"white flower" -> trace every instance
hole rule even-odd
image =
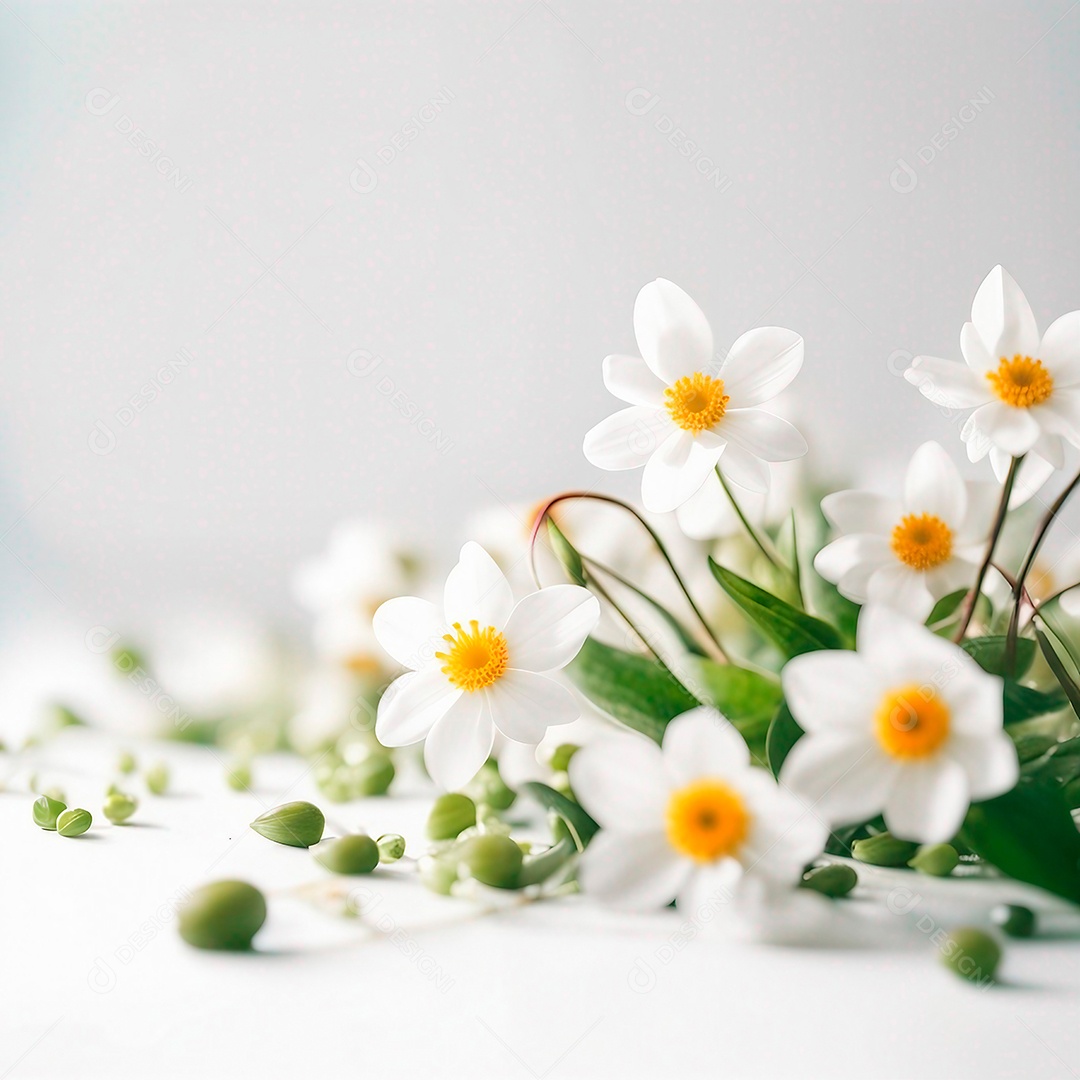
[[[584,452],[590,463],[610,471],[643,467],[642,500],[649,511],[670,512],[693,496],[717,466],[728,480],[752,491],[767,491],[769,478],[766,462],[791,460],[806,454],[806,440],[789,422],[756,407],[776,396],[791,382],[803,364],[803,341],[799,335],[781,328],[758,328],[740,336],[717,371],[711,328],[700,309],[686,293],[669,281],[659,279],[646,285],[637,296],[634,313],[635,336],[643,358],[614,355],[603,360],[604,381],[610,392],[631,405],[607,418],[585,435]]]
[[[374,632],[381,646],[410,672],[393,682],[379,702],[375,733],[384,746],[402,746],[425,740],[425,762],[432,778],[444,788],[460,787],[475,774],[491,752],[496,728],[511,740],[537,745],[549,727],[572,722],[581,712],[571,691],[541,673],[561,669],[573,659],[599,618],[599,603],[586,589],[571,585],[557,585],[529,594],[514,606],[510,583],[481,546],[470,541],[462,548],[459,561],[447,578],[442,612],[428,600],[402,596],[382,604],[374,615]]]
[[[843,595],[857,603],[883,603],[919,621],[925,621],[937,600],[973,583],[979,561],[983,558],[997,493],[990,484],[965,483],[952,460],[937,442],[926,442],[915,452],[908,467],[902,500],[890,499],[865,491],[840,491],[827,496],[820,504],[826,517],[843,535],[823,548],[814,559],[815,568],[825,579],[836,584]]]
[[[885,607],[869,606],[860,612],[856,651],[828,651],[805,654],[787,662],[781,677],[788,706],[805,733],[791,750],[781,770],[780,783],[813,800],[832,825],[859,823],[883,812],[888,830],[901,838],[922,843],[946,842],[954,837],[971,802],[987,799],[1012,789],[1018,778],[1017,753],[1003,726],[1003,680],[982,670],[964,650]]]
[[[687,911],[727,903],[743,875],[757,875],[778,883],[797,883],[805,864],[821,852],[828,830],[764,771],[751,766],[747,744],[724,717],[714,710],[701,706],[671,720],[665,732],[662,749],[647,739],[624,735],[598,740],[575,753],[569,767],[571,786],[583,806],[602,827],[584,854],[579,874],[583,891],[613,905],[640,910],[663,907],[676,897]]]
[[[960,345],[966,364],[927,356],[916,357],[904,376],[932,402],[950,409],[975,409],[960,432],[971,461],[979,461],[989,453],[996,475],[1002,480],[1013,457],[1032,454],[1024,469],[1024,496],[1033,493],[1064,460],[1064,440],[1080,447],[1080,311],[1071,312],[1054,321],[1040,340],[1033,312],[1018,284],[1000,265],[985,277],[973,301],[971,319],[961,330]]]

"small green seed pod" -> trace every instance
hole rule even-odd
[[[406,849],[406,841],[400,834],[383,834],[376,840],[381,863],[393,863],[402,858]]]
[[[205,885],[195,890],[177,914],[179,932],[184,941],[196,948],[226,950],[245,950],[249,948],[253,938],[265,922],[267,911],[265,898],[259,890],[244,881],[224,880]]]
[[[333,873],[348,875],[369,874],[379,864],[379,849],[375,841],[368,836],[360,834],[341,837],[323,842],[315,850],[315,857],[318,862]]]
[[[136,759],[132,753],[128,751],[124,751],[118,756],[117,767],[118,771],[123,774],[130,774],[134,773],[137,767]]]
[[[233,791],[245,791],[251,788],[252,776],[250,765],[244,761],[233,763],[226,773],[226,783]]]
[[[154,795],[163,795],[169,786],[169,772],[167,767],[163,762],[158,762],[146,771],[144,775],[144,780],[148,790]]]
[[[464,830],[476,825],[476,807],[472,800],[465,795],[458,793],[449,793],[441,796],[435,801],[427,821],[427,835],[432,840],[447,840],[455,838]]]
[[[922,873],[933,876],[942,877],[949,876],[959,863],[959,856],[955,848],[946,843],[921,846],[913,857],[909,860],[908,865]]]
[[[848,895],[857,884],[858,878],[856,871],[846,864],[837,863],[811,869],[802,879],[802,887],[814,890],[828,897],[839,898]]]
[[[578,745],[566,743],[568,744],[561,744],[557,747],[552,755],[550,762],[550,766],[554,772],[567,772],[570,761],[574,755],[580,748]]]
[[[995,925],[1004,933],[1010,937],[1017,938],[1029,938],[1034,935],[1037,922],[1036,913],[1031,909],[1022,905],[1010,904],[1005,904],[994,908],[991,914],[991,918]]]
[[[448,852],[436,856],[432,855],[425,856],[420,859],[417,867],[420,880],[423,885],[430,890],[440,895],[450,895],[452,886],[458,879],[458,864],[452,853]]]
[[[321,840],[326,821],[321,810],[309,802],[296,801],[281,805],[259,816],[249,825],[253,830],[270,840],[283,845],[306,848],[313,846]]]
[[[66,794],[62,788],[54,785],[45,789],[42,793],[57,802],[61,802],[66,804],[67,800]]]
[[[57,830],[57,821],[61,814],[67,809],[66,804],[47,795],[40,795],[33,804],[33,821],[42,829],[52,831]]]
[[[885,832],[875,836],[855,841],[852,847],[852,854],[855,859],[873,865],[884,867],[903,867],[914,857],[918,849],[917,843],[900,840]]]
[[[86,809],[76,808],[63,811],[58,818],[56,824],[56,830],[61,836],[70,837],[76,837],[82,835],[92,826],[92,815]]]
[[[103,808],[104,815],[112,823],[118,825],[127,821],[134,813],[137,808],[137,801],[132,797],[123,793],[113,793],[106,798]]]
[[[461,859],[472,877],[484,884],[496,888],[511,889],[517,886],[523,863],[523,855],[520,846],[508,836],[493,834],[485,834],[473,837],[464,844]]]
[[[516,800],[516,793],[506,785],[499,772],[497,764],[494,760],[489,760],[481,768],[465,788],[463,792],[473,799],[475,805],[488,807],[495,811],[507,810]]]
[[[396,774],[395,766],[389,754],[376,752],[371,754],[355,765],[351,766],[355,789],[358,795],[363,797],[384,795],[389,788]]]
[[[1001,948],[993,937],[981,930],[974,928],[960,928],[950,933],[942,948],[942,963],[960,977],[974,983],[983,983],[993,979],[1002,955]]]

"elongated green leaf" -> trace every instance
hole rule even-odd
[[[522,790],[531,795],[547,809],[556,813],[564,821],[572,835],[578,850],[583,850],[599,830],[599,826],[580,805],[554,789],[540,782],[533,781],[522,784]]]
[[[1044,692],[1018,683],[1014,680],[1006,679],[1004,689],[1004,720],[1006,725],[1016,724],[1035,717],[1059,711],[1069,706],[1069,701],[1065,693],[1059,690],[1052,692]]]
[[[668,722],[675,716],[696,706],[700,703],[667,672],[651,659],[613,648],[590,638],[567,670],[573,682],[591,702],[620,722],[660,742]]]
[[[525,858],[517,884],[518,888],[542,883],[567,866],[580,850],[572,838],[564,838],[547,850],[538,855]]]
[[[926,623],[935,633],[951,639],[958,625],[963,604],[968,594],[969,589],[961,589],[948,594],[936,603]],[[983,626],[989,622],[993,612],[992,606],[985,594],[980,593],[976,605],[974,616]]]
[[[766,747],[768,766],[774,777],[778,777],[783,763],[791,749],[802,736],[803,731],[784,702],[782,703],[770,725],[766,739]]]
[[[1006,671],[1007,638],[1003,635],[996,635],[969,639],[962,642],[962,647],[983,669],[992,674],[1004,676]],[[1036,652],[1036,642],[1029,638],[1018,638],[1016,642],[1016,664],[1014,674],[1018,678],[1023,676],[1031,666]]]
[[[782,699],[782,692],[779,682],[775,678],[732,664],[721,664],[702,658],[694,663],[695,678],[694,689],[728,718],[746,741],[754,758],[763,763],[766,757],[765,741],[769,727]]]
[[[1077,716],[1080,716],[1080,684],[1076,672],[1076,667],[1072,662],[1067,648],[1044,621],[1037,617],[1036,622],[1036,635],[1040,650]]]
[[[798,609],[721,566],[710,558],[709,563],[713,573],[727,594],[778,648],[786,659],[814,650],[843,648],[844,642],[838,631],[827,623]]]
[[[585,576],[581,556],[558,527],[552,517],[548,516],[547,521],[547,529],[550,546],[572,582],[580,586],[585,586]]]

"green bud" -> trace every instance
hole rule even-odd
[[[136,649],[130,646],[122,645],[113,650],[111,657],[116,670],[123,674],[128,674],[144,667],[143,657]]]
[[[960,928],[950,933],[942,949],[942,962],[960,977],[972,982],[981,983],[993,979],[1002,955],[1001,948],[993,937],[981,930],[973,928]]]
[[[804,876],[801,883],[803,887],[811,889],[829,897],[836,898],[843,897],[850,893],[857,883],[858,879],[856,871],[846,864],[837,863],[814,868]]]
[[[952,845],[945,843],[920,846],[914,857],[909,860],[908,865],[914,869],[928,875],[940,877],[949,876],[959,863],[959,856],[956,850]]]
[[[282,845],[307,848],[321,841],[326,820],[321,810],[309,802],[295,801],[281,805],[257,817],[250,825],[253,830],[270,840]]]
[[[990,915],[992,920],[1007,936],[1015,938],[1028,938],[1033,936],[1036,928],[1036,913],[1026,906],[1011,904],[1005,904],[994,908]]]
[[[458,863],[451,853],[424,856],[418,862],[418,873],[422,884],[430,890],[440,895],[450,895],[452,886],[458,879]]]
[[[376,752],[371,754],[356,764],[349,767],[357,793],[363,797],[384,795],[391,785],[396,773],[393,761],[389,754]]]
[[[70,837],[76,837],[82,835],[92,826],[92,815],[84,809],[77,808],[63,811],[59,816],[56,822],[56,830],[61,836]]]
[[[42,793],[55,801],[63,803],[67,801],[65,792],[59,787],[54,785],[45,789]]]
[[[134,773],[137,767],[137,763],[133,754],[128,751],[120,752],[116,766],[119,772],[123,774],[129,774]]]
[[[148,789],[152,794],[161,795],[167,790],[169,782],[169,774],[167,766],[159,761],[144,773],[144,780]]]
[[[520,846],[508,836],[493,834],[483,834],[471,838],[464,844],[460,860],[466,865],[471,876],[483,884],[497,888],[511,889],[517,886],[523,863],[523,855]]]
[[[116,783],[110,783],[106,789],[106,798],[115,794],[125,795],[126,794]]]
[[[852,847],[852,854],[855,859],[873,865],[885,867],[904,867],[919,849],[917,844],[895,838],[886,832],[871,837],[855,841]]]
[[[550,766],[554,772],[566,772],[572,757],[580,748],[578,745],[566,743],[568,744],[561,744],[557,747],[552,755],[550,762]]]
[[[178,913],[178,926],[181,937],[189,944],[197,948],[228,950],[245,950],[249,948],[253,938],[265,921],[267,910],[265,898],[258,889],[243,881],[223,880],[197,888]]]
[[[464,830],[476,825],[476,806],[468,796],[458,793],[449,793],[441,796],[435,801],[427,821],[427,835],[432,840],[447,840],[455,838]]]
[[[228,786],[235,791],[245,791],[250,788],[252,781],[252,773],[248,763],[243,761],[235,763],[228,768],[225,779]]]
[[[585,578],[582,560],[580,555],[557,526],[550,514],[547,518],[547,526],[549,541],[552,549],[568,576],[575,585],[585,586]]]
[[[493,759],[489,759],[465,788],[464,792],[478,805],[489,807],[495,811],[506,810],[513,804],[517,794],[505,784],[499,772],[498,765]]]
[[[54,799],[46,795],[40,795],[33,804],[33,821],[42,829],[53,831],[57,830],[57,820],[66,809],[66,805],[63,801]]]
[[[402,858],[406,849],[406,841],[400,834],[384,834],[377,839],[377,844],[381,863],[392,863]]]
[[[379,864],[379,850],[375,841],[363,834],[356,834],[322,842],[315,851],[315,857],[318,862],[333,873],[351,875],[368,874]]]
[[[128,820],[134,813],[137,808],[137,801],[131,796],[120,793],[109,794],[103,806],[103,814],[112,823],[118,825]]]

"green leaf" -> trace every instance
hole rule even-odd
[[[565,868],[577,854],[579,850],[574,840],[568,837],[563,839],[539,855],[527,857],[524,861],[517,883],[518,889],[546,881],[559,871]]]
[[[1080,682],[1077,677],[1077,666],[1072,662],[1068,648],[1041,617],[1036,616],[1036,637],[1045,660],[1053,673],[1077,716],[1080,716]]]
[[[600,827],[579,804],[542,782],[531,781],[522,785],[522,790],[533,796],[541,805],[557,814],[567,826],[579,851],[585,849]]]
[[[959,622],[961,608],[968,594],[969,589],[961,589],[948,594],[937,602],[926,622],[927,626],[941,636],[951,638]],[[985,594],[980,593],[976,603],[974,617],[984,624],[988,623],[992,615],[992,606]]]
[[[623,724],[660,742],[668,722],[675,716],[697,706],[699,702],[692,695],[655,661],[608,646],[590,638],[566,670],[574,683],[591,702]]]
[[[1010,793],[988,801],[974,804],[970,807],[961,832],[962,839],[975,852],[1009,876],[1047,890],[1080,905],[1080,836],[1060,788],[1049,784],[1022,780]]]
[[[770,725],[766,739],[766,747],[768,766],[774,777],[778,777],[783,763],[791,749],[802,736],[803,731],[784,702],[778,710]]]
[[[709,564],[715,577],[728,595],[778,648],[786,659],[808,652],[823,649],[842,649],[844,644],[837,630],[823,621],[805,613],[719,565],[710,557]]]
[[[1004,688],[1004,721],[1007,726],[1019,723],[1038,716],[1060,711],[1069,705],[1069,700],[1063,691],[1045,692],[1021,684],[1011,679],[1006,678]]]
[[[573,583],[581,586],[585,586],[585,576],[581,556],[570,543],[549,514],[547,518],[547,525],[549,541],[552,549],[566,573]]]
[[[962,648],[986,671],[995,675],[1004,676],[1006,671],[1006,659],[1007,639],[1003,634],[969,639],[962,642]],[[1018,638],[1016,642],[1016,664],[1014,674],[1017,678],[1022,677],[1032,665],[1036,650],[1036,642],[1029,638]]]
[[[754,758],[763,763],[766,757],[765,739],[772,720],[782,700],[782,691],[779,683],[775,678],[732,664],[719,664],[707,658],[693,662],[697,679],[695,690],[729,719],[746,741]]]

